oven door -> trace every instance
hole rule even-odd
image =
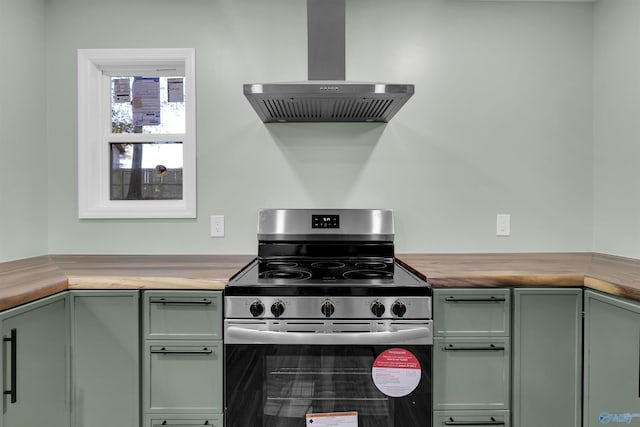
[[[406,427],[411,426],[430,427],[432,414],[431,377],[431,328],[415,324],[399,328],[385,325],[386,332],[372,331],[370,326],[356,326],[366,331],[356,332],[343,322],[341,327],[342,331],[320,332],[316,329],[292,332],[274,331],[256,331],[236,326],[226,327],[225,361],[226,365],[225,406],[226,427],[302,427],[316,425],[333,425],[349,427]]]

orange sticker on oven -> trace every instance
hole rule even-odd
[[[407,395],[416,389],[420,381],[421,375],[421,367],[419,362],[415,355],[406,349],[398,348],[391,348],[381,353],[374,362],[372,369],[372,378],[374,383],[379,390],[386,395],[392,397],[402,397]]]
[[[306,427],[358,427],[358,421],[357,412],[338,412],[334,413],[312,413],[306,414]]]

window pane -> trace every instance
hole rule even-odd
[[[183,196],[183,151],[182,142],[156,142],[152,143],[111,143],[110,200],[181,200]]]
[[[119,76],[111,78],[111,113],[112,133],[156,133],[160,134],[175,133],[184,134],[186,129],[185,112],[185,101],[184,76],[161,77]]]

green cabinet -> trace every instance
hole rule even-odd
[[[520,288],[513,291],[513,392],[512,419],[514,427],[581,427],[582,352],[582,289],[546,288]]]
[[[151,413],[223,413],[222,389],[223,367],[223,349],[221,341],[176,341],[146,340],[145,345],[144,363],[145,381],[145,410]]]
[[[147,291],[143,293],[144,339],[176,339],[199,340],[222,340],[222,293],[211,291]]]
[[[141,293],[137,290],[80,291],[75,289],[3,312],[0,316],[0,327],[4,338],[0,361],[4,390],[9,391],[4,396],[0,427],[28,427],[32,426],[65,427],[136,427],[206,425],[223,427],[223,395],[222,293],[218,291],[149,291]]]
[[[640,426],[640,304],[623,299],[609,296],[593,291],[585,291],[585,331],[584,354],[585,369],[584,406],[584,427],[594,427],[606,424]]]
[[[222,293],[218,291],[144,291],[143,296],[143,318],[142,327],[144,332],[142,382],[143,409],[146,427],[158,425],[173,425],[180,426],[210,424],[222,426],[223,395]]]
[[[445,336],[449,337],[460,336],[466,337],[473,336],[509,336],[511,323],[510,310],[510,289],[437,289],[433,291],[434,336]]]
[[[453,425],[509,425],[510,392],[511,388],[511,297],[509,289],[486,289],[444,288],[433,290],[434,312],[433,386],[433,426]]]
[[[466,337],[443,338],[435,337],[433,351],[433,367],[434,377],[433,404],[434,410],[486,409],[497,410],[509,409],[510,375],[510,353],[509,339],[505,337]]]
[[[114,291],[72,291],[70,295],[71,301],[72,397],[72,427],[136,427],[140,425],[139,372],[139,291]]]
[[[2,427],[28,427],[37,426],[60,427],[68,426],[69,415],[68,318],[68,299],[66,293],[46,298],[39,301],[3,312],[0,318],[3,338],[2,365],[4,366],[3,385],[5,392],[3,399]],[[7,395],[7,389],[12,391]]]

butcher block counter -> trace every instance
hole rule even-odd
[[[206,289],[221,290],[232,276],[252,260],[253,256],[231,255],[142,255],[132,256],[110,255],[95,255],[93,256],[55,256],[51,257],[58,266],[68,277],[69,289]]]
[[[191,255],[57,255],[38,257],[4,263],[0,263],[0,311],[69,289],[95,289],[99,290],[118,289],[199,289],[222,290],[231,276],[249,262],[254,257],[240,255],[236,256],[218,255],[207,256]]]
[[[52,255],[0,263],[0,311],[69,289],[223,289],[228,280],[254,257],[248,255]],[[436,287],[560,286],[573,287],[585,287],[640,301],[640,260],[593,253],[521,253],[515,254],[399,254],[398,259]]]
[[[520,253],[516,254],[410,254],[397,256],[400,260],[420,274],[434,287],[488,287],[525,286],[584,287],[640,301],[640,260],[595,253]]]

